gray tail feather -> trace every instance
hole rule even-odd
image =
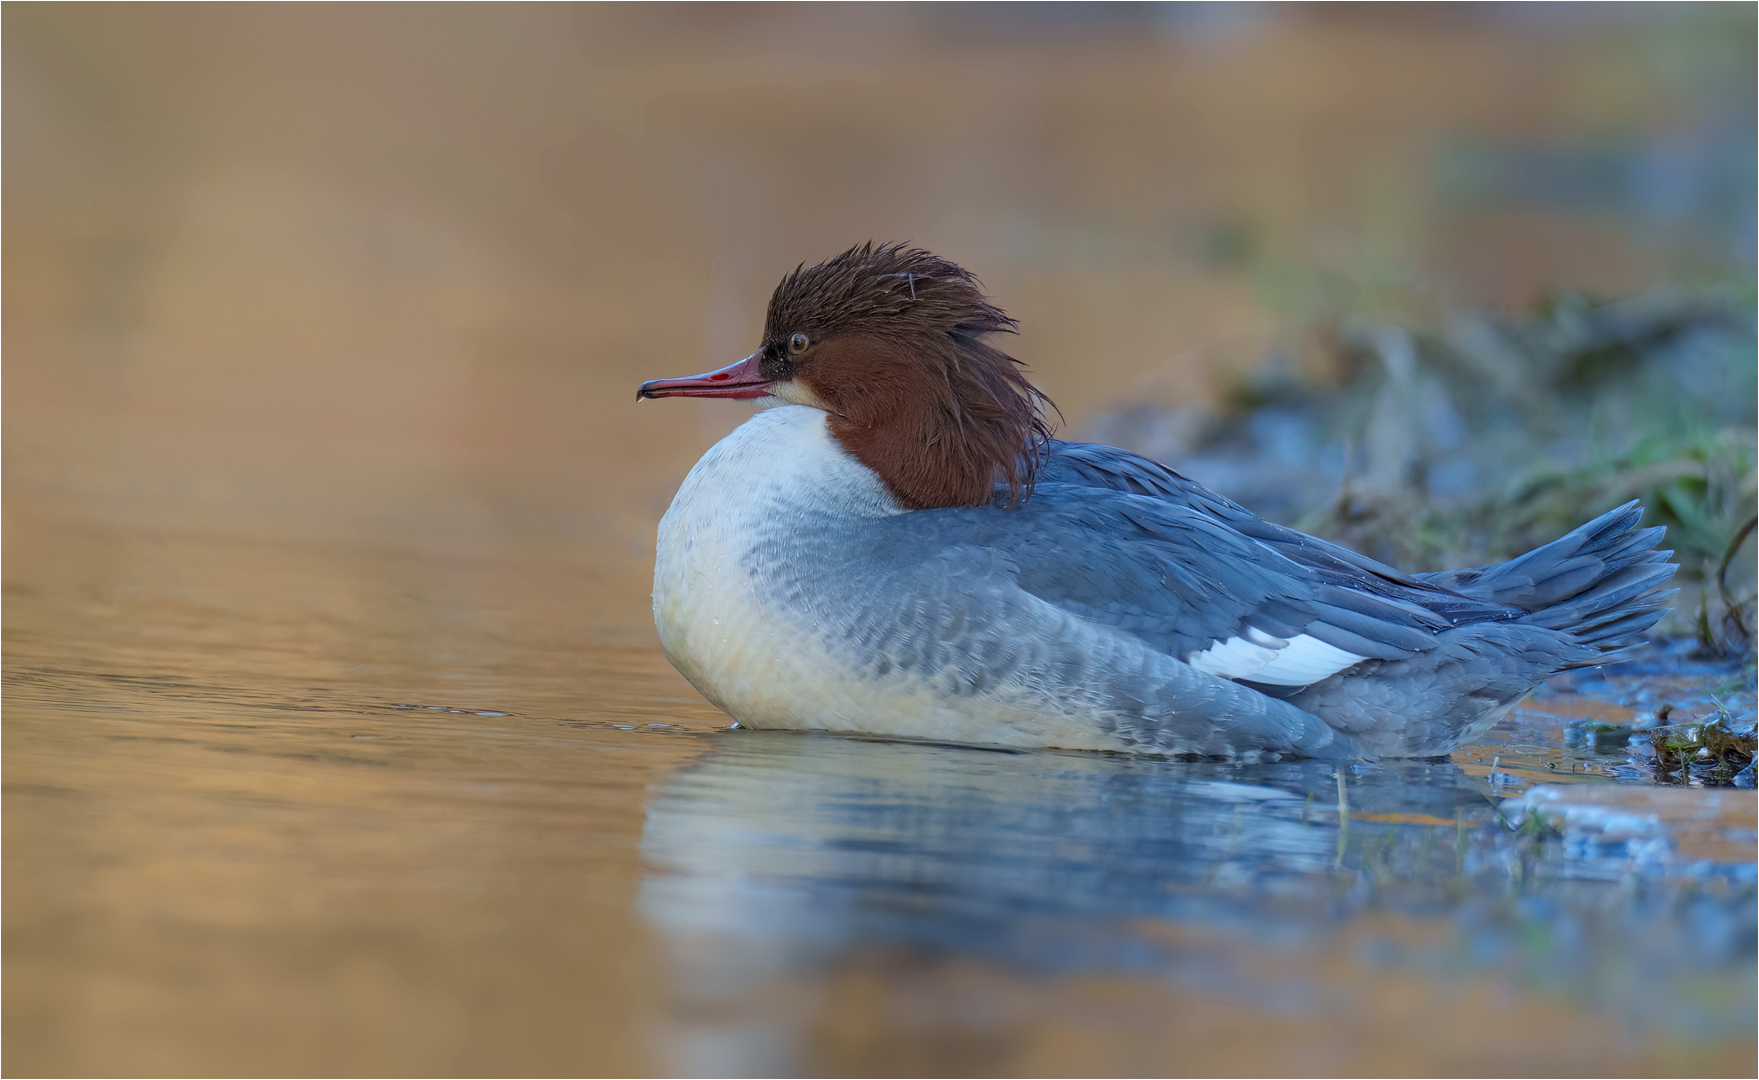
[[[1673,552],[1656,548],[1666,531],[1660,527],[1638,530],[1643,508],[1634,500],[1582,526],[1558,540],[1502,564],[1421,576],[1428,582],[1528,612],[1519,622],[1568,632],[1593,653],[1571,667],[1604,664],[1623,657],[1642,642],[1637,637],[1660,619],[1676,589],[1661,589],[1678,567],[1666,560]]]

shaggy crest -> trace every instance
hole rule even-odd
[[[1018,361],[981,340],[987,333],[1015,331],[1017,323],[984,296],[977,278],[961,267],[918,248],[869,242],[809,268],[801,266],[781,280],[769,304],[760,367],[765,377],[780,382],[798,378],[831,408],[831,430],[847,450],[878,473],[901,504],[913,509],[987,504],[995,500],[997,484],[1007,486],[1010,505],[1031,492],[1043,446],[1051,433],[1040,408],[1055,406],[1027,381]],[[789,346],[797,334],[811,344],[799,351]]]

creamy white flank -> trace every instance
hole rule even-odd
[[[1287,640],[1248,626],[1244,637],[1232,637],[1188,658],[1187,662],[1194,668],[1216,676],[1282,686],[1309,686],[1362,661],[1364,657],[1333,646],[1304,633]]]
[[[989,693],[948,699],[919,678],[900,672],[884,678],[862,673],[821,643],[838,628],[811,625],[807,613],[781,610],[750,572],[744,555],[760,544],[786,552],[802,517],[817,512],[868,518],[902,513],[877,476],[842,449],[829,434],[825,412],[797,404],[762,411],[711,449],[690,472],[660,524],[653,601],[657,629],[669,659],[701,692],[746,727],[825,730],[960,742],[1120,750],[1121,742],[1097,729],[1077,705],[1065,712],[1039,694],[1003,687]],[[1117,647],[1092,630],[1096,650]]]

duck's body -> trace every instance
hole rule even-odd
[[[760,413],[710,450],[691,472],[660,525],[654,596],[655,622],[670,660],[711,700],[749,727],[829,730],[960,742],[1118,750],[1124,745],[1079,708],[1033,692],[1022,674],[1061,646],[1084,656],[1101,644],[1097,633],[1078,645],[1076,621],[1051,610],[1011,613],[991,584],[991,555],[956,544],[929,551],[901,552],[914,515],[901,511],[875,476],[839,448],[827,433],[824,413],[804,406],[783,406]],[[1035,634],[1019,646],[1007,642],[1010,613],[1034,620]]]
[[[769,399],[772,404],[710,450],[691,472],[660,525],[654,596],[656,624],[669,658],[704,694],[746,727],[814,729],[976,744],[1236,756],[1412,756],[1444,753],[1490,727],[1536,684],[1559,670],[1603,662],[1660,616],[1659,587],[1673,569],[1654,548],[1661,530],[1635,530],[1640,510],[1626,506],[1517,561],[1479,570],[1415,578],[1267,521],[1161,466],[1114,448],[1049,441],[1020,445],[1025,483],[1002,462],[986,466],[987,498],[932,505],[955,469],[876,454],[872,422],[852,435],[837,379],[757,377],[760,355],[717,374],[644,386],[645,396],[690,392]],[[933,257],[886,248],[845,253],[871,264],[888,254]],[[981,423],[967,408],[953,422]]]

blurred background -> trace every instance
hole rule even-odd
[[[1596,305],[1673,290],[1624,335],[1640,345],[1732,309],[1741,344],[1691,372],[1727,414],[1699,418],[1703,428],[1750,420],[1754,189],[1751,13],[1741,6],[1051,5],[923,7],[413,7],[352,9],[21,6],[7,15],[8,474],[16,490],[122,493],[165,513],[263,507],[333,526],[443,514],[494,530],[588,529],[593,545],[620,554],[643,550],[674,480],[742,411],[724,403],[635,407],[632,386],[649,377],[708,370],[752,350],[770,289],[783,271],[870,238],[911,240],[973,268],[1024,328],[1013,348],[1061,407],[1067,433],[1110,435],[1175,458],[1263,367],[1308,390],[1351,381],[1366,325],[1439,335],[1473,321],[1581,321]],[[1564,407],[1551,367],[1583,366],[1629,342],[1600,327],[1558,366],[1519,356],[1470,376],[1533,413]],[[633,565],[628,580],[600,621],[641,625],[645,586]],[[1140,416],[1093,431],[1108,413],[1189,406],[1157,440]],[[1440,417],[1450,449],[1494,440]],[[1594,432],[1616,457],[1647,432]],[[1742,369],[1745,386],[1717,378],[1716,361]]]
[[[638,382],[721,367],[755,348],[768,294],[782,273],[866,240],[906,240],[966,265],[1022,325],[1010,348],[1061,408],[1064,435],[1113,441],[1156,456],[1262,511],[1422,570],[1485,561],[1544,540],[1631,496],[1672,529],[1687,584],[1671,628],[1716,655],[1750,649],[1754,414],[1754,7],[1744,4],[1050,4],[961,5],[6,5],[4,37],[8,1071],[636,1071],[656,1067],[640,1021],[661,992],[633,904],[644,786],[689,747],[635,754],[592,800],[608,853],[577,863],[542,845],[479,876],[526,884],[448,906],[349,878],[377,865],[439,875],[455,849],[345,826],[388,789],[293,784],[338,751],[305,744],[384,732],[387,703],[446,701],[517,734],[513,716],[709,728],[725,722],[663,664],[648,617],[654,527],[688,466],[747,413],[739,402],[634,402]],[[357,971],[384,939],[354,932],[370,925],[424,925],[451,946]],[[502,807],[469,811],[484,852],[534,836],[532,822]],[[486,760],[479,729],[428,729],[430,767]],[[270,762],[231,717],[262,699],[294,749]],[[557,992],[521,961],[621,971]],[[275,828],[247,826],[265,791],[283,800]]]

